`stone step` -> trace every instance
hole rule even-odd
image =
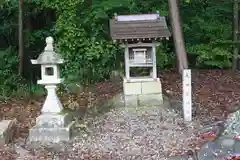
[[[160,94],[148,94],[132,95],[125,95],[124,98],[125,106],[158,106],[163,104],[163,100],[161,92]]]

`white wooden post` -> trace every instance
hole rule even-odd
[[[152,53],[153,67],[153,79],[157,79],[157,73],[156,60],[156,46],[155,43],[152,47]]]
[[[129,49],[127,45],[125,47],[125,56],[124,54],[125,60],[125,71],[126,79],[129,80],[130,78],[130,74],[129,61]]]
[[[182,93],[183,99],[183,109],[184,117],[184,121],[192,121],[192,95],[191,78],[191,70],[189,69],[185,69],[184,68],[182,77],[183,83],[183,95]]]

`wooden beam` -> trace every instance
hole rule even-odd
[[[131,79],[130,78],[130,74],[129,59],[129,49],[126,44],[125,48],[125,52],[124,56],[125,60],[125,75],[127,80]]]
[[[153,79],[157,79],[157,74],[156,61],[156,46],[157,45],[153,44],[152,49],[152,53],[153,67]]]

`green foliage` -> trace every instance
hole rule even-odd
[[[0,60],[1,58],[0,65],[0,85],[0,93],[5,94],[7,93],[7,90],[14,89],[16,89],[17,86],[15,84],[21,81],[21,78],[17,76],[14,74],[17,68],[18,62],[18,58],[16,55],[16,53],[12,47],[10,47],[4,50],[0,50]],[[6,86],[8,87],[5,87]]]
[[[96,29],[96,33],[93,37],[89,37],[89,35],[86,31],[83,23],[79,21],[78,11],[79,5],[80,7],[83,1],[45,1],[44,6],[49,7],[56,9],[59,14],[57,20],[55,28],[56,29],[57,43],[58,48],[60,53],[63,55],[66,62],[64,65],[63,72],[65,77],[67,81],[77,81],[83,83],[91,83],[102,80],[108,77],[113,69],[115,68],[116,61],[117,45],[109,41],[105,40],[101,38],[97,39],[98,34],[102,27],[101,25],[97,25],[96,21],[97,22],[104,18],[108,20],[108,17],[103,14],[99,14],[102,16],[96,16],[97,10],[90,15],[86,19],[85,23],[91,24],[90,21],[96,24],[92,23],[92,27]],[[108,8],[114,7],[114,5],[110,5]],[[106,7],[108,6],[104,6],[107,11]],[[104,12],[104,8],[102,11]],[[88,12],[88,10],[85,11]]]
[[[18,64],[18,59],[15,48],[10,47],[4,50],[0,50],[0,60],[1,58],[0,65],[0,100],[2,100],[8,97],[13,97],[11,96],[18,97],[25,97],[23,98],[30,97],[28,96],[35,94],[33,95],[39,96],[43,94],[44,92],[43,88],[35,84],[27,85],[26,81],[21,77],[19,77],[16,73],[17,68]]]
[[[75,81],[81,82],[85,84],[91,83],[102,80],[108,77],[113,69],[115,68],[116,63],[116,51],[117,49],[115,45],[110,43],[106,41],[92,41],[94,40],[88,41],[87,40],[84,42],[86,46],[83,46],[82,51],[84,53],[78,52],[66,52],[67,50],[64,53],[65,59],[69,60],[67,61],[69,62],[64,65],[64,69],[63,71],[64,75],[68,78],[67,80],[72,82]]]
[[[15,72],[17,68],[18,62],[18,58],[15,51],[12,47],[10,47],[4,50],[0,50],[0,60],[1,58],[0,65],[0,96],[9,96],[10,93],[11,95],[11,91],[16,90],[19,88],[18,84],[21,84],[22,80],[22,78],[16,75]]]
[[[24,13],[24,50],[27,58],[26,62],[40,54],[44,47],[44,39],[48,36],[53,36],[55,40],[57,52],[63,55],[66,62],[62,67],[63,76],[67,83],[76,82],[83,84],[94,83],[108,78],[112,70],[119,70],[123,69],[123,59],[118,58],[124,54],[117,44],[112,42],[109,36],[109,20],[115,13],[120,14],[133,14],[154,12],[159,11],[162,16],[168,16],[168,2],[165,0],[124,0],[120,1],[112,0],[94,0],[90,1],[78,0],[26,0],[23,5]],[[190,62],[194,67],[199,68],[209,67],[214,68],[228,68],[231,64],[231,47],[240,43],[232,41],[232,1],[223,1],[217,4],[215,1],[199,0],[185,0],[180,2],[180,8],[183,31],[188,53],[196,57],[196,63]],[[0,95],[24,95],[28,93],[44,94],[42,87],[34,85],[22,85],[27,84],[23,77],[18,77],[16,73],[18,64],[17,52],[18,44],[18,1],[14,0],[10,1],[1,1],[0,16]],[[167,41],[157,48],[157,65],[160,70],[171,68],[176,61],[176,57],[172,41]],[[37,75],[28,74],[25,78],[31,81],[33,76],[35,79]],[[29,73],[34,72],[27,65],[25,71]],[[167,17],[168,25],[170,19]]]
[[[187,50],[189,54],[194,54],[197,58],[196,67],[201,68],[211,67],[212,68],[227,68],[231,66],[231,56],[232,56],[230,52],[231,46],[220,42],[230,40],[232,39],[232,2],[228,1],[225,1],[221,3],[216,3],[213,1],[190,1],[190,4],[181,3],[181,9],[182,15],[188,15],[186,16],[182,16],[183,22],[183,26],[184,34],[187,45]]]
[[[231,66],[231,57],[232,57],[231,53],[227,50],[223,48],[217,47],[213,47],[209,45],[199,44],[201,45],[198,45],[192,46],[188,48],[189,53],[198,55],[197,60],[197,66],[202,67],[220,68],[227,68]]]
[[[167,47],[162,44],[159,46],[158,46],[156,55],[157,59],[156,57],[157,62],[157,66],[160,70],[172,68],[172,65],[175,61],[176,56],[172,53],[174,52],[167,53],[169,52],[165,52],[169,49]]]

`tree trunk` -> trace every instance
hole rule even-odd
[[[186,53],[184,41],[183,35],[181,27],[180,15],[178,5],[178,0],[168,0],[169,9],[171,21],[173,37],[174,41],[175,49],[177,55],[178,61],[178,69],[180,73],[182,73],[183,69],[187,69],[188,67],[187,55]]]
[[[24,55],[23,70],[22,75],[25,77],[30,78],[28,79],[33,80],[33,71],[32,73],[33,65],[32,65],[30,60],[31,58],[31,47],[30,43],[31,33],[32,26],[31,15],[31,9],[30,5],[25,4],[24,7],[24,13],[27,13],[27,16],[24,16],[24,22],[26,23],[23,23],[24,33],[23,41],[24,43]],[[28,71],[32,70],[31,71],[31,72]]]
[[[18,24],[19,24],[18,28],[19,36],[18,34],[19,48],[19,62],[18,73],[21,77],[23,73],[24,56],[23,36],[23,0],[19,0],[19,7]]]
[[[234,0],[233,9],[233,40],[234,44],[237,44],[236,43],[238,40],[239,24],[239,3],[238,1],[240,0]],[[232,69],[234,72],[237,68],[238,58],[239,49],[238,45],[236,45],[234,46],[233,53]]]

